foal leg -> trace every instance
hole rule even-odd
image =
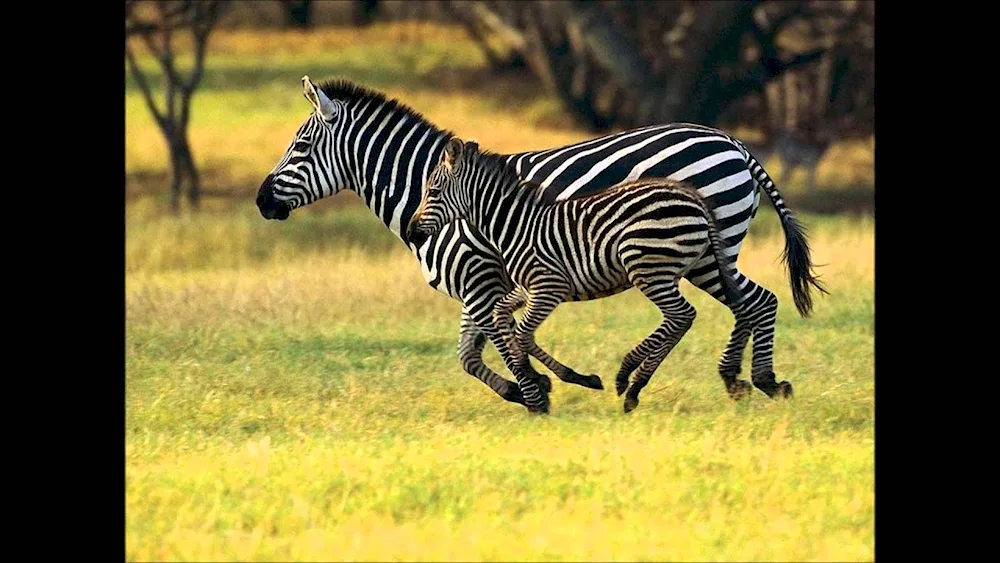
[[[463,306],[461,318],[460,333],[458,348],[458,355],[464,370],[469,374],[478,379],[488,386],[501,397],[510,402],[524,405],[524,400],[519,386],[496,373],[483,363],[482,354],[488,338],[477,326],[467,308]]]
[[[588,388],[598,390],[603,390],[603,384],[600,377],[596,374],[590,375],[583,375],[568,367],[563,365],[549,355],[535,343],[535,336],[532,332],[529,336],[527,344],[529,354],[539,360],[562,381],[567,383],[579,385]]]
[[[602,390],[604,385],[598,375],[581,375],[574,370],[562,364],[537,345],[532,333],[525,352],[538,360],[564,382],[574,384],[593,389]],[[512,304],[514,310],[524,305],[527,301],[526,295],[519,291]],[[551,383],[546,379],[539,384],[547,392],[552,391]]]
[[[534,414],[545,414],[549,412],[549,402],[548,393],[537,385],[537,380],[530,374],[534,371],[520,341],[516,337],[513,310],[520,303],[524,303],[516,288],[495,303],[492,315],[492,326],[498,336],[494,343],[500,342],[507,352],[505,359],[509,358],[508,367],[515,376],[529,411]],[[516,327],[520,331],[524,321]]]
[[[639,403],[639,393],[648,383],[652,375],[677,343],[686,333],[692,325],[696,316],[696,311],[684,298],[680,293],[675,279],[651,280],[639,279],[634,281],[637,287],[659,308],[663,315],[663,320],[660,326],[630,354],[633,358],[638,357],[640,351],[645,352],[645,356],[634,379],[625,392],[625,398],[623,406],[625,413],[631,412]],[[624,363],[619,374],[619,379],[626,367]],[[626,384],[629,372],[624,372]],[[620,387],[621,379],[616,382],[616,387]]]

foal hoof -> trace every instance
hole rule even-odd
[[[793,388],[791,383],[787,381],[783,381],[778,384],[778,391],[777,396],[781,398],[787,399],[791,399],[793,396]]]
[[[584,386],[595,390],[604,390],[603,383],[601,379],[598,375],[594,374],[595,375],[584,376],[585,381]]]
[[[583,387],[598,390],[603,390],[604,388],[601,378],[597,375],[582,375],[570,370],[565,379],[567,382],[574,383]]]
[[[746,397],[752,388],[751,384],[744,380],[736,379],[731,385],[727,386],[727,391],[731,399],[735,401],[738,401]]]
[[[500,396],[504,399],[509,402],[522,405],[526,405],[523,396],[523,395],[519,387],[515,385],[510,385],[507,391]]]
[[[624,380],[616,380],[616,392],[618,396],[621,396],[626,390],[628,386],[628,379]]]
[[[530,378],[534,380],[538,386],[544,393],[548,393],[552,391],[552,384],[551,380],[547,375],[539,373],[532,368],[527,369]]]
[[[547,393],[552,392],[553,386],[551,380],[547,375],[542,374],[538,374],[537,384],[541,390]]]
[[[529,415],[535,416],[548,415],[550,409],[547,401],[545,404],[532,406],[528,405],[527,408]]]
[[[623,404],[624,413],[628,414],[638,406],[639,402],[638,398],[626,397]]]

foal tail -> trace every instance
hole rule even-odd
[[[728,302],[732,304],[738,303],[742,300],[743,296],[742,292],[737,284],[731,263],[723,251],[724,247],[715,221],[713,211],[706,202],[705,206],[708,223],[708,235],[712,252],[719,272],[721,285]]]
[[[701,196],[697,190],[692,186],[684,184],[684,186],[702,210],[708,225],[708,235],[711,251],[717,266],[722,289],[729,304],[739,303],[743,298],[743,294],[736,281],[731,262],[725,254],[724,247],[714,215],[714,207],[709,200]]]

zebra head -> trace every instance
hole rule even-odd
[[[329,98],[323,91],[315,86],[307,75],[302,80],[305,96],[315,110],[300,127],[285,153],[260,186],[255,203],[264,219],[286,220],[292,210],[312,203],[324,197],[331,196],[349,186],[349,177],[339,164],[337,154],[345,154],[345,147],[340,146],[343,142],[348,110],[342,101]]]
[[[452,137],[445,145],[439,164],[429,174],[426,186],[420,205],[412,216],[407,228],[407,239],[420,247],[428,238],[440,232],[444,225],[468,214],[470,203],[467,190],[462,190],[461,186],[467,181],[466,174],[469,161],[462,156],[474,153],[479,146],[474,142],[465,143],[457,137]]]

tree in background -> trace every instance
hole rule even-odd
[[[191,99],[203,75],[205,54],[209,36],[223,14],[228,4],[227,0],[206,0],[165,2],[126,0],[125,53],[129,69],[166,141],[170,158],[170,184],[172,209],[179,213],[182,195],[186,191],[191,208],[198,209],[201,189],[199,174],[192,155],[188,138]],[[160,68],[163,82],[163,105],[158,105],[149,79],[139,63],[133,43],[138,40],[156,60]],[[193,51],[193,64],[186,74],[177,65],[176,39],[183,31],[190,34]]]
[[[303,29],[308,29],[312,27],[312,0],[282,0],[281,3],[285,13],[285,25],[289,27]]]
[[[864,46],[873,42],[873,3],[848,0],[829,1],[665,2],[617,2],[612,0],[541,2],[448,0],[448,10],[484,48],[491,63],[499,65],[513,59],[495,54],[488,42],[498,42],[518,57],[585,127],[596,130],[681,121],[717,124],[734,105],[748,96],[762,98],[767,85],[785,74],[814,66],[832,49],[837,49],[837,60],[863,66],[852,71],[855,76],[872,76]],[[851,90],[851,85],[841,84],[842,89]],[[841,76],[852,74],[840,69]]]
[[[354,25],[361,27],[365,27],[372,24],[378,15],[379,9],[379,0],[355,0],[354,4],[353,21]]]

